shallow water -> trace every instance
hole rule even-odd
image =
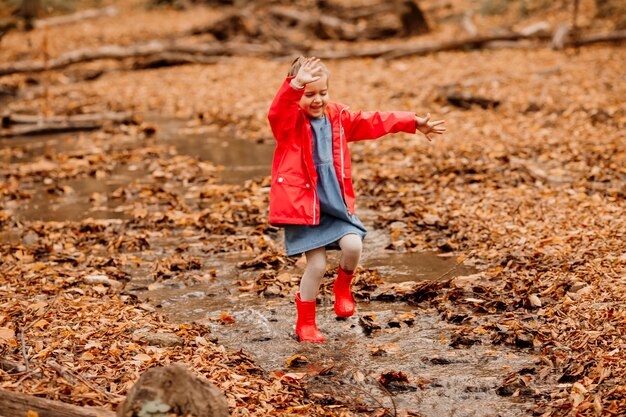
[[[176,121],[157,119],[161,132],[160,137],[163,142],[172,144],[180,154],[191,155],[223,167],[220,176],[222,182],[234,184],[242,183],[246,180],[270,175],[273,152],[275,147],[273,144],[255,143],[246,140],[236,139],[218,138],[196,133],[186,133],[186,130],[180,128],[180,122]]]
[[[435,310],[405,303],[359,302],[355,316],[344,320],[335,318],[331,296],[320,295],[318,307],[318,326],[327,339],[323,344],[298,343],[294,337],[295,313],[294,296],[267,298],[239,291],[233,281],[253,277],[254,272],[239,270],[235,265],[246,257],[233,254],[224,257],[207,260],[209,268],[219,268],[214,282],[199,285],[159,288],[151,291],[139,290],[140,297],[156,306],[174,322],[198,322],[206,324],[220,343],[231,349],[244,351],[252,356],[257,364],[268,372],[276,371],[308,374],[310,393],[350,401],[357,400],[372,408],[380,407],[378,401],[391,411],[394,403],[397,408],[418,412],[424,416],[527,416],[525,406],[495,394],[495,390],[509,373],[533,365],[534,356],[484,343],[462,348],[450,347],[451,335],[459,326],[442,321]],[[386,271],[413,269],[415,276],[425,276],[430,268],[426,262],[422,271],[415,260],[428,258],[423,253],[421,257],[396,256],[393,263],[384,267]],[[399,390],[391,395],[376,382],[383,372],[401,372],[408,378],[409,384],[400,384]],[[286,362],[295,355],[305,356],[307,363],[291,368]],[[370,333],[359,321],[370,318],[381,328]],[[218,319],[224,313],[233,319],[234,323],[224,324]],[[415,317],[408,323],[401,320],[407,313]],[[320,369],[330,369],[323,375],[318,375]],[[297,268],[289,272],[296,274],[300,272]],[[381,271],[382,278],[390,276]]]

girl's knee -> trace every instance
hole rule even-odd
[[[340,244],[342,251],[342,255],[340,263],[341,268],[347,273],[351,273],[355,270],[359,263],[362,250],[362,241],[359,235],[354,234],[350,234],[341,239]]]
[[[361,237],[355,234],[350,234],[343,237],[340,242],[340,246],[345,256],[356,257],[360,257],[363,248],[362,241]]]
[[[306,259],[307,261],[305,271],[310,274],[318,277],[322,277],[325,273],[326,269],[326,256],[325,251],[321,252],[318,252],[312,253],[307,253]]]
[[[316,277],[319,278],[323,277],[326,271],[326,265],[325,261],[324,263],[314,262],[316,263],[307,263],[305,271],[306,273]]]

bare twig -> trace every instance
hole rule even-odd
[[[372,399],[379,407],[383,409],[386,413],[391,415],[391,410],[388,409],[376,396],[355,384],[343,382],[341,384],[342,387],[346,385],[350,386],[350,387],[355,389],[361,393]],[[395,406],[396,408],[395,403],[390,393],[387,391],[385,391],[389,394],[394,407],[394,412],[393,416],[396,416]],[[328,381],[336,384],[339,386],[339,382],[329,379]]]
[[[27,379],[31,376],[37,373],[35,370],[30,370],[32,371],[27,371],[22,375],[20,379],[15,382],[15,386],[20,386],[20,385],[23,381]]]
[[[447,271],[440,275],[436,280],[439,280],[448,275],[456,270],[461,266],[464,265],[465,260],[464,258],[461,262],[457,262],[454,266]]]
[[[118,395],[109,392],[103,391],[94,385],[78,374],[64,367],[53,360],[50,360],[46,363],[55,370],[59,375],[67,380],[72,383],[76,383],[78,381],[86,386],[93,391],[98,393],[104,397],[112,399],[119,397]]]
[[[25,343],[24,331],[23,328],[20,332],[21,351],[24,359],[24,363],[26,371],[27,372],[29,372],[28,355],[26,350]]]
[[[381,389],[383,391],[388,395],[392,403],[394,411],[393,416],[396,417],[397,415],[397,409],[395,401],[392,394],[380,381],[376,380],[375,381]]]

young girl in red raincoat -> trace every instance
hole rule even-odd
[[[294,61],[287,77],[272,102],[268,117],[277,143],[273,159],[269,215],[270,224],[284,226],[287,256],[295,256],[304,253],[307,261],[296,299],[297,312],[296,333],[300,341],[323,342],[324,337],[317,327],[315,318],[316,298],[321,280],[326,270],[326,249],[338,249],[342,251],[338,269],[338,275],[333,286],[335,298],[334,309],[337,317],[348,317],[354,314],[355,306],[350,287],[354,272],[359,262],[366,230],[354,212],[355,202],[348,142],[378,138],[389,133],[401,132],[414,133],[419,130],[430,140],[430,134],[443,134],[443,120],[431,121],[429,113],[423,118],[411,112],[350,112],[347,106],[329,101],[328,84],[329,72],[319,59],[300,57]]]

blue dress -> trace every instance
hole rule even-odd
[[[295,256],[316,248],[323,247],[327,249],[339,249],[338,241],[347,234],[357,234],[363,239],[366,235],[367,231],[356,215],[350,215],[342,195],[338,179],[334,169],[332,131],[331,124],[327,117],[310,118],[313,137],[313,158],[318,177],[317,188],[317,193],[320,205],[320,221],[318,225],[309,226],[305,225],[285,225],[284,230],[287,256]]]

